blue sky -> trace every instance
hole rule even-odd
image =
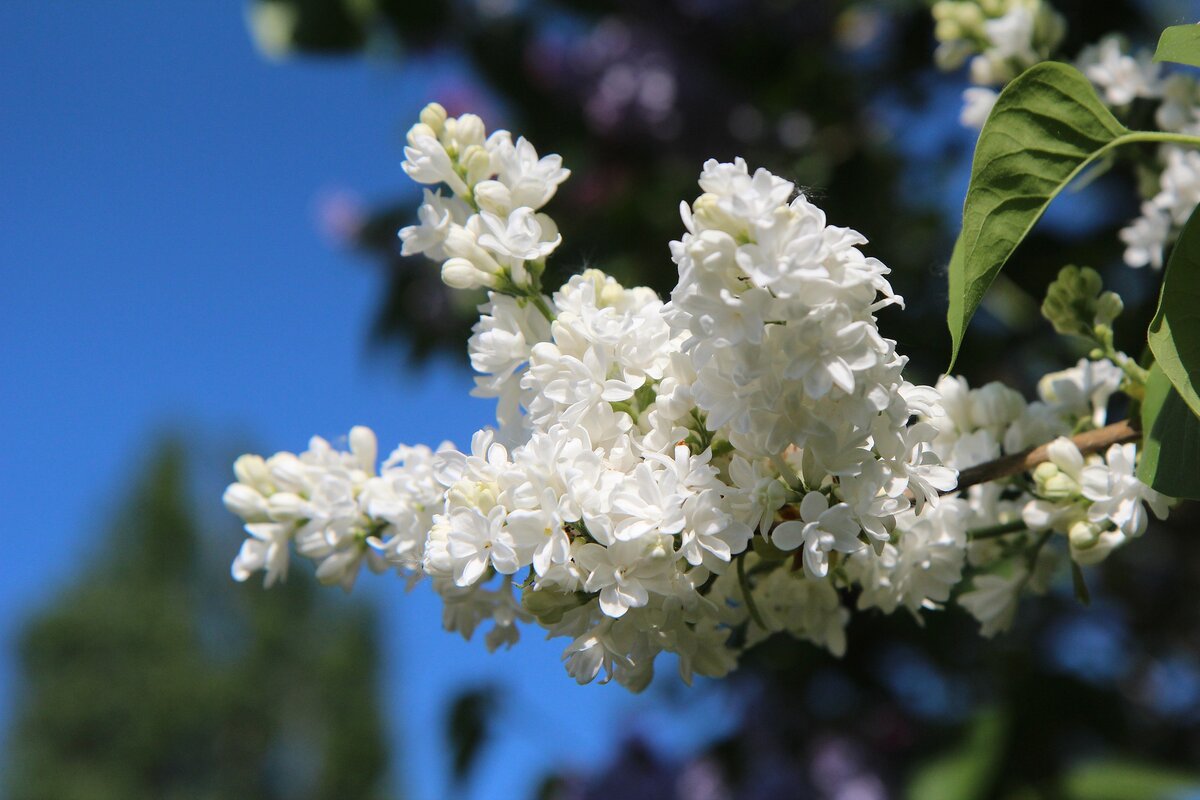
[[[459,71],[451,58],[403,66],[348,61],[268,63],[251,47],[240,2],[86,4],[62,1],[0,3],[6,46],[0,49],[0,187],[5,292],[0,300],[0,409],[8,440],[0,466],[4,520],[0,616],[0,729],[10,716],[17,684],[8,647],[22,619],[80,571],[99,544],[91,540],[137,469],[156,431],[186,427],[208,455],[230,441],[254,441],[268,451],[301,448],[313,433],[335,438],[359,422],[376,428],[384,447],[399,441],[467,441],[472,430],[490,421],[490,406],[467,398],[470,376],[449,364],[406,374],[390,361],[366,356],[366,329],[382,282],[373,267],[332,246],[314,221],[320,198],[348,190],[370,201],[405,191],[400,142],[408,121]],[[558,664],[562,644],[531,636],[512,652],[494,655],[442,632],[436,600],[424,589],[405,596],[398,581],[375,580],[388,642],[383,685],[398,738],[394,772],[415,798],[443,797],[446,754],[440,743],[442,709],[456,688],[481,681],[499,682],[509,693],[500,741],[489,751],[471,797],[524,796],[541,770],[579,757],[579,739],[559,734],[587,723],[590,761],[631,731],[650,731],[666,750],[687,748],[724,710],[714,693],[698,693],[697,725],[669,718],[661,706],[615,687],[576,687]]]

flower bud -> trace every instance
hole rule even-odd
[[[736,237],[744,231],[744,224],[735,219],[721,208],[719,199],[715,194],[706,193],[697,198],[693,205],[693,218],[696,224],[701,228],[715,229],[724,231]]]
[[[247,522],[260,522],[269,520],[267,500],[258,491],[243,483],[230,484],[225,491],[222,498],[224,504],[228,510]]]
[[[957,21],[952,19],[942,19],[936,22],[934,35],[937,40],[942,41],[950,41],[962,38],[963,32],[961,27]]]
[[[1071,556],[1075,562],[1081,565],[1093,565],[1101,562],[1115,549],[1126,542],[1126,537],[1119,529],[1105,530],[1089,522],[1080,522],[1072,526],[1069,536],[1071,548]]]
[[[465,180],[468,185],[472,186],[490,177],[493,173],[491,156],[485,148],[477,144],[472,144],[460,155],[460,163],[466,172]]]
[[[272,520],[283,522],[300,521],[308,518],[310,514],[309,504],[299,495],[289,492],[279,492],[268,498],[268,511]]]
[[[1050,500],[1067,500],[1077,495],[1079,488],[1074,479],[1051,462],[1043,462],[1034,469],[1034,476],[1038,494]]]
[[[1005,82],[1009,77],[1009,70],[1003,62],[986,54],[980,54],[971,59],[969,68],[971,81],[977,85],[989,86]]]
[[[1097,301],[1094,320],[1097,325],[1110,325],[1123,311],[1123,303],[1119,295],[1111,291],[1106,291],[1101,294]]]
[[[356,426],[351,429],[349,436],[350,449],[354,456],[360,468],[369,475],[374,475],[378,448],[376,436],[372,430],[365,426]]]
[[[933,4],[931,11],[934,21],[940,21],[950,19],[954,16],[956,4],[950,0],[939,0]]]
[[[1070,529],[1068,535],[1072,550],[1085,550],[1095,546],[1099,539],[1100,529],[1094,524],[1085,520],[1080,520],[1073,524]]]
[[[421,123],[429,127],[435,136],[439,135],[442,131],[447,117],[447,113],[443,106],[436,102],[430,102],[420,113],[419,118]]]
[[[478,269],[469,260],[462,258],[452,258],[443,263],[441,274],[442,280],[448,286],[455,289],[466,290],[492,285],[492,277]]]
[[[973,33],[977,33],[981,27],[984,20],[984,16],[982,10],[976,5],[972,3],[960,3],[957,7],[957,11],[955,18],[959,25],[965,30]]]
[[[1112,292],[1101,293],[1103,286],[1099,273],[1090,268],[1070,265],[1061,269],[1058,275],[1048,288],[1042,307],[1042,314],[1059,333],[1095,339],[1097,335],[1096,328],[1110,323],[1120,314],[1123,307],[1120,298]]]
[[[474,196],[477,204],[483,210],[501,217],[506,217],[512,212],[512,198],[509,188],[497,180],[485,180],[476,184],[474,188]]]
[[[251,487],[264,496],[268,496],[274,492],[275,488],[265,461],[260,455],[246,454],[239,457],[234,464],[234,472],[238,482]]]
[[[431,127],[423,123],[417,123],[412,126],[407,133],[406,140],[410,146],[417,146],[417,139],[424,137],[438,139],[438,133]]]

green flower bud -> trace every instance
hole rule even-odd
[[[1101,294],[1096,304],[1095,321],[1097,325],[1110,325],[1123,311],[1123,302],[1118,294],[1111,291],[1106,291]]]
[[[1069,530],[1068,536],[1072,548],[1076,550],[1085,550],[1095,546],[1099,539],[1100,530],[1098,526],[1086,520],[1081,520],[1074,523]]]
[[[951,0],[940,0],[932,5],[931,13],[934,20],[939,22],[943,20],[948,20],[953,18],[957,4]]]
[[[1113,292],[1103,292],[1103,282],[1098,272],[1088,267],[1065,266],[1048,288],[1042,307],[1043,316],[1052,324],[1057,332],[1097,340],[1100,335],[1096,330],[1097,326],[1109,326],[1121,312],[1123,306],[1119,297]]]
[[[943,19],[936,22],[934,34],[937,41],[951,41],[959,39],[963,37],[963,31],[960,25],[957,21],[949,19]]]
[[[1034,476],[1038,494],[1047,499],[1056,501],[1070,499],[1079,494],[1079,486],[1071,476],[1063,472],[1053,462],[1045,462],[1035,467]]]

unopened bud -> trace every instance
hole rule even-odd
[[[485,139],[486,130],[482,119],[474,114],[464,114],[457,118],[453,135],[459,148],[464,151],[472,145],[481,145]]]
[[[1123,302],[1119,295],[1111,291],[1106,291],[1101,294],[1096,303],[1095,322],[1101,325],[1110,325],[1124,311]]]
[[[274,486],[264,459],[259,455],[247,454],[239,457],[234,464],[234,473],[240,483],[248,485],[264,496],[269,495],[274,491]]]
[[[1071,547],[1076,550],[1085,550],[1095,546],[1099,539],[1100,529],[1094,524],[1085,520],[1080,520],[1072,525],[1068,534]]]
[[[491,157],[485,148],[477,144],[471,144],[460,157],[460,162],[466,173],[465,180],[468,185],[474,185],[489,178],[493,174]]]
[[[431,127],[423,123],[417,123],[412,126],[407,133],[406,138],[409,145],[416,146],[416,142],[418,138],[425,137],[438,138],[438,133]]]
[[[1034,469],[1034,477],[1038,494],[1046,499],[1055,500],[1062,500],[1070,498],[1077,494],[1078,487],[1073,479],[1051,462],[1043,462]]]
[[[360,468],[365,472],[374,475],[378,448],[377,439],[373,431],[365,426],[354,426],[351,430],[349,436],[350,449],[354,456]]]
[[[950,19],[943,19],[936,22],[934,36],[939,41],[952,41],[963,37],[963,33],[962,28],[956,20]]]
[[[512,198],[510,189],[499,181],[491,180],[485,180],[476,184],[474,188],[475,201],[482,210],[487,211],[499,217],[506,217],[512,212]]]
[[[431,102],[421,111],[419,116],[420,122],[424,124],[430,128],[435,136],[440,135],[444,127],[445,122],[447,118],[447,113],[444,107],[435,102]]]
[[[442,280],[448,286],[455,289],[466,290],[479,288],[491,285],[492,277],[474,266],[470,261],[464,258],[451,258],[444,262],[441,273]]]

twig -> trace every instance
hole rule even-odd
[[[962,491],[972,486],[1028,471],[1049,460],[1049,443],[1003,457],[960,471],[957,487],[953,491]],[[1121,444],[1139,440],[1142,434],[1129,419],[1071,437],[1083,456],[1101,451],[1114,444]]]

